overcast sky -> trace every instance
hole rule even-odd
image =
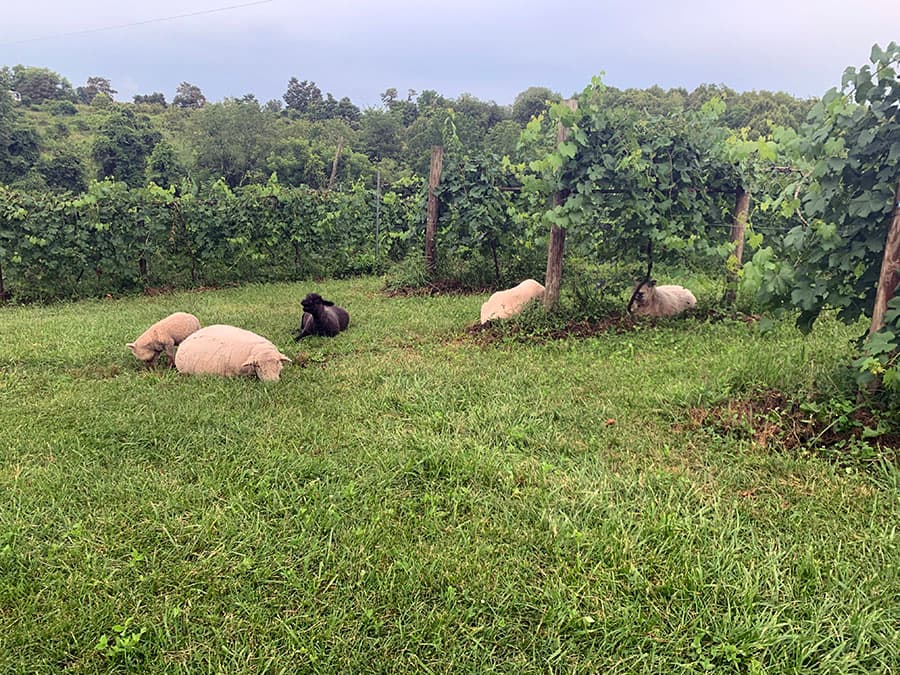
[[[693,88],[702,83],[724,84],[738,90],[781,90],[801,97],[818,96],[839,83],[845,66],[867,64],[872,45],[900,41],[900,0],[759,0],[741,3],[718,0],[601,0],[589,1],[471,0],[392,0],[305,2],[301,0],[155,0],[152,4],[119,0],[4,0],[0,18],[0,65],[44,66],[67,78],[75,88],[94,75],[109,79],[120,100],[130,101],[134,94],[164,93],[169,102],[182,80],[197,85],[211,102],[252,93],[262,102],[283,96],[290,78],[315,81],[322,91],[348,97],[361,108],[380,104],[380,93],[393,86],[405,97],[408,89],[432,89],[449,98],[467,92],[483,100],[510,105],[517,94],[530,86],[545,86],[566,96],[583,89],[594,75],[604,73],[604,82],[620,88],[652,86]]]

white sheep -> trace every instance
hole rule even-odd
[[[634,304],[631,310],[633,314],[656,317],[675,316],[696,305],[696,299],[691,291],[679,285],[656,285],[656,280],[638,282],[633,291]]]
[[[281,353],[274,344],[264,337],[250,331],[233,326],[216,324],[199,330],[188,337],[180,346],[175,357],[175,364],[179,373],[192,374],[208,374],[226,376],[237,376],[244,375],[255,376],[264,381],[275,381],[279,380],[283,365],[292,362],[290,358]]]
[[[174,365],[175,353],[175,347],[190,335],[200,329],[200,322],[194,315],[184,312],[176,312],[153,324],[133,342],[126,344],[136,358],[141,361],[149,368],[155,367],[163,350],[167,354],[170,367]]]
[[[481,306],[480,321],[483,324],[492,319],[503,319],[519,314],[531,300],[540,300],[543,296],[545,287],[533,279],[526,279],[515,287],[505,290],[496,292]]]

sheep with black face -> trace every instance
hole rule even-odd
[[[304,311],[301,319],[300,328],[293,333],[295,342],[308,335],[314,335],[332,337],[347,328],[350,319],[349,314],[344,308],[337,306],[331,301],[325,299],[317,293],[309,293],[301,302]]]
[[[679,285],[656,285],[656,280],[644,280],[637,283],[632,294],[632,299],[628,308],[633,314],[657,317],[675,316],[696,305],[696,299],[691,291]]]

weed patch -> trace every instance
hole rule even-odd
[[[712,432],[750,440],[760,447],[803,454],[818,453],[844,466],[869,466],[885,461],[896,463],[900,457],[900,430],[890,414],[868,407],[866,403],[856,404],[846,399],[836,398],[823,401],[799,400],[775,389],[767,389],[718,403],[709,407],[694,407],[689,410],[689,428],[701,428]]]

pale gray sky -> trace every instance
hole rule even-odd
[[[414,1],[404,0],[304,2],[293,0],[158,0],[148,3],[113,0],[3,0],[0,24],[0,66],[21,64],[51,68],[79,87],[91,76],[107,77],[121,100],[159,91],[170,101],[182,80],[199,86],[210,101],[253,92],[261,102],[282,96],[291,77],[315,81],[323,91],[348,97],[361,107],[379,104],[379,94],[391,86],[399,91],[433,89],[450,98],[466,92],[505,105],[528,86],[546,86],[567,95],[585,88],[592,76],[605,72],[604,81],[616,87],[681,86],[691,89],[702,83],[724,84],[738,90],[782,90],[802,97],[819,95],[839,84],[844,67],[867,63],[872,45],[900,41],[900,0],[759,0],[742,4],[711,0],[570,0],[566,2],[499,0]]]

